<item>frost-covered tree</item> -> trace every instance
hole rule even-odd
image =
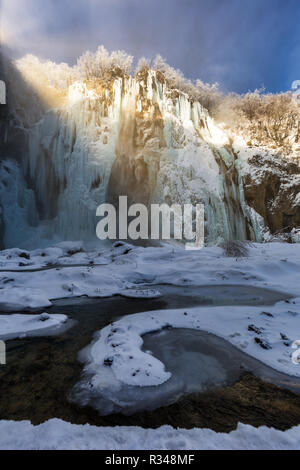
[[[103,76],[109,69],[111,65],[111,60],[108,52],[102,44],[101,46],[99,46],[94,56],[94,60],[97,65],[97,76]]]
[[[97,62],[95,59],[95,54],[94,54],[89,51],[86,51],[77,61],[77,67],[79,74],[81,78],[89,80],[93,78],[98,78],[100,74],[100,72],[98,68]]]
[[[177,70],[167,64],[167,62],[158,54],[155,59],[155,63],[154,65],[156,70],[162,73],[167,81],[170,87],[173,88],[184,91],[188,88],[190,84],[189,80],[185,79],[185,78],[180,70]]]
[[[211,84],[205,83],[198,79],[195,86],[196,90],[195,91],[195,96],[198,101],[213,115],[215,111],[222,101],[223,99],[223,95],[219,88],[219,84],[217,83]]]
[[[51,61],[43,61],[35,56],[29,54],[15,62],[18,68],[29,81],[38,79],[42,83],[46,83],[51,86],[62,89],[66,88],[70,84],[78,78],[77,73],[75,68],[69,66],[68,64],[64,63],[57,64]]]
[[[131,72],[133,57],[122,51],[113,51],[110,55],[103,45],[98,47],[97,51],[93,53],[89,51],[83,54],[77,61],[77,69],[81,78],[89,80],[106,77],[113,72],[120,71],[121,73],[129,75]]]
[[[222,121],[228,125],[230,130],[244,136],[249,145],[266,145],[287,155],[290,154],[300,141],[300,108],[294,100],[290,92],[275,94],[265,94],[263,89],[241,95],[234,93],[224,95],[213,111],[217,120]]]
[[[141,72],[149,70],[151,68],[151,64],[149,60],[148,61],[145,57],[141,57],[138,62],[136,66],[135,73],[137,74]]]
[[[116,51],[112,52],[110,57],[111,63],[111,69],[115,70],[115,69],[119,68],[122,72],[128,75],[131,73],[131,69],[133,60],[133,56],[129,55],[123,51]]]

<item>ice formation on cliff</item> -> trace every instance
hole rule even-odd
[[[33,116],[29,109],[33,104],[19,103],[24,119],[22,124],[27,148],[20,149],[19,163],[8,163],[15,180],[8,185],[4,182],[10,178],[2,164],[1,174],[3,219],[5,228],[4,246],[27,246],[52,240],[79,239],[95,242],[96,207],[105,201],[114,201],[118,195],[128,194],[130,202],[151,203],[205,203],[206,241],[209,245],[221,240],[244,239],[261,240],[262,220],[245,202],[240,170],[243,164],[242,151],[235,152],[227,135],[215,123],[205,108],[182,91],[171,89],[157,72],[151,69],[134,77],[126,75],[117,76],[105,85],[99,80],[74,81],[69,87],[67,95],[57,100],[57,107],[41,112],[34,124],[26,122],[26,112]],[[16,217],[20,228],[16,237]]]

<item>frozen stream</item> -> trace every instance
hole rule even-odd
[[[87,395],[82,387],[76,385],[72,394],[72,399],[84,405],[88,404],[97,409],[101,415],[108,415],[112,413],[120,413],[128,415],[147,410],[153,410],[177,402],[182,396],[198,393],[208,393],[219,388],[233,385],[244,373],[249,372],[264,381],[290,390],[299,395],[300,389],[300,378],[288,376],[267,366],[238,349],[225,340],[207,332],[180,328],[167,328],[144,335],[142,350],[152,354],[164,364],[166,372],[171,372],[171,378],[162,384],[155,386],[133,386],[124,384],[120,387],[105,386],[100,390],[89,390]]]
[[[74,422],[87,422],[99,424],[127,424],[130,418],[98,415],[119,411],[130,414],[135,411],[158,407],[176,401],[180,396],[197,391],[203,391],[223,385],[229,385],[238,379],[242,371],[241,366],[247,368],[265,379],[286,387],[292,387],[292,379],[265,367],[236,349],[225,341],[205,333],[187,330],[166,330],[144,336],[144,346],[165,363],[167,369],[173,372],[174,379],[161,387],[150,387],[146,392],[139,390],[140,396],[132,395],[133,390],[127,390],[121,396],[131,398],[120,405],[120,395],[115,397],[114,403],[98,396],[87,400],[83,397],[76,397],[76,403],[69,401],[70,392],[79,381],[83,366],[78,360],[78,353],[92,342],[93,334],[122,316],[145,311],[206,305],[271,305],[280,300],[290,298],[287,294],[249,286],[217,286],[183,287],[165,285],[154,287],[162,293],[161,297],[154,299],[141,299],[116,296],[111,298],[91,299],[85,297],[55,301],[53,306],[45,310],[49,313],[63,313],[76,322],[72,328],[55,337],[19,339],[7,341],[7,365],[0,369],[0,396],[5,398],[0,399],[0,419],[28,419],[36,423],[55,417],[59,417]],[[136,414],[132,424],[145,422]],[[159,423],[170,422],[161,416]],[[146,424],[151,428],[152,422],[150,417]],[[294,385],[296,390],[299,382]],[[197,364],[202,364],[201,370]]]
[[[239,350],[223,339],[209,333],[188,329],[167,329],[152,333],[144,336],[143,350],[151,351],[153,355],[164,363],[167,370],[171,372],[172,376],[168,383],[159,386],[166,389],[166,396],[171,402],[186,394],[201,392],[225,385],[231,384],[238,379],[243,372],[249,371],[263,380],[280,386],[284,386],[299,393],[300,389],[300,379],[287,376],[267,366]]]

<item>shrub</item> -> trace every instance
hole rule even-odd
[[[248,257],[249,253],[249,252],[248,248],[250,244],[249,242],[235,241],[231,240],[233,241],[228,241],[220,243],[220,247],[223,249],[225,256],[238,258],[239,257]]]

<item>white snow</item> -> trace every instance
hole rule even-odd
[[[161,297],[162,294],[161,294],[159,290],[155,289],[127,289],[120,292],[120,293],[123,297],[132,298],[148,298],[148,299]]]
[[[208,429],[175,429],[170,426],[163,426],[157,429],[146,429],[138,427],[99,427],[88,425],[74,425],[58,419],[53,419],[34,427],[29,421],[16,422],[12,421],[0,421],[0,449],[5,450],[127,450],[300,450],[300,426],[290,429],[285,432],[265,427],[255,428],[249,425],[239,423],[236,430],[229,433],[217,433]]]
[[[14,248],[0,252],[0,302],[6,308],[17,311],[28,308],[45,308],[53,299],[76,297],[85,295],[91,297],[105,297],[119,294],[136,297],[154,297],[159,295],[159,284],[168,284],[177,286],[248,285],[276,290],[297,297],[299,296],[300,276],[300,244],[275,243],[255,244],[249,247],[249,256],[244,258],[225,257],[221,247],[207,247],[197,251],[188,251],[168,245],[161,247],[134,247],[126,244],[95,251],[84,251],[82,244],[72,242],[43,250],[39,249],[31,252]]]
[[[68,97],[68,101],[70,106],[73,106],[79,103],[88,99],[93,100],[97,99],[97,93],[93,90],[88,90],[86,84],[78,81],[74,83],[69,87]]]
[[[5,287],[0,290],[0,311],[18,311],[28,309],[42,308],[46,307],[51,306],[51,302],[50,302],[45,294],[39,289],[32,288],[9,287],[5,288]]]
[[[64,328],[67,321],[67,316],[62,314],[50,314],[44,313],[39,315],[16,314],[6,315],[0,315],[0,339],[4,340],[29,337],[38,335],[55,334],[61,332]]]

